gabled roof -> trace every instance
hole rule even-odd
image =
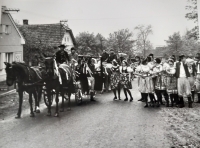
[[[10,20],[12,23],[19,36],[20,36],[21,39],[21,44],[25,44],[25,40],[24,37],[22,35],[19,30],[19,31],[17,26],[12,16],[9,12],[6,13],[5,12],[2,12],[3,14],[7,14]],[[0,9],[5,10],[8,8],[5,6],[0,7]],[[1,6],[1,5],[0,5]],[[1,15],[1,14],[0,15]]]
[[[60,45],[62,41],[63,37],[65,33],[65,32],[69,32],[72,38],[74,44],[76,44],[75,39],[74,37],[71,29],[65,29],[62,27],[61,27],[59,23],[55,24],[43,24],[25,25],[18,25],[18,27],[20,31],[26,40],[28,36],[31,37],[35,37],[39,39],[38,42],[39,42],[39,40],[43,43],[47,43],[49,46],[56,47]]]

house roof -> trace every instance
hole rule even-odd
[[[14,27],[21,39],[21,44],[25,44],[25,39],[24,38],[18,29],[18,27],[17,27],[15,22],[11,14],[7,12],[8,13],[2,12],[3,14],[7,14]],[[2,10],[6,10],[8,8],[5,6],[1,6],[3,7],[0,7]],[[2,15],[1,13],[0,15]]]
[[[74,45],[76,45],[76,42],[73,34],[71,29],[65,29],[62,27],[61,27],[59,23],[55,24],[43,24],[25,25],[18,25],[18,27],[23,36],[24,36],[25,40],[29,37],[33,37],[38,38],[38,42],[41,41],[43,43],[47,43],[49,46],[56,47],[60,45],[62,41],[63,37],[65,33],[65,32],[69,32],[72,38]]]

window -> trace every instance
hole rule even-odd
[[[6,62],[11,63],[13,62],[13,53],[6,53],[5,57],[6,55]]]
[[[67,41],[69,42],[69,37],[67,37]]]
[[[9,34],[9,26],[7,25],[5,25],[5,34]]]
[[[0,33],[10,34],[11,32],[11,26],[9,25],[1,24],[0,27]]]

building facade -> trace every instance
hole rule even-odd
[[[23,61],[23,44],[25,44],[25,41],[17,27],[11,15],[8,10],[5,6],[1,6],[0,13],[1,17],[0,18],[0,81],[2,81],[6,80],[6,77],[4,61],[5,62],[13,63],[11,62],[16,61],[20,62]]]

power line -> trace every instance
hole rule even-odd
[[[79,20],[77,21],[82,20],[115,20],[126,19],[130,19],[145,18],[156,18],[171,17],[178,17],[186,15],[184,14],[178,14],[176,15],[170,15],[154,16],[150,16],[136,17],[138,16],[134,17],[126,17],[112,18],[113,17],[109,18],[68,18],[68,20],[76,20],[74,21]],[[45,17],[57,19],[61,20],[61,19],[60,17],[50,16],[42,14],[40,14],[33,12],[24,10],[20,11],[23,12],[39,16],[43,16]]]

